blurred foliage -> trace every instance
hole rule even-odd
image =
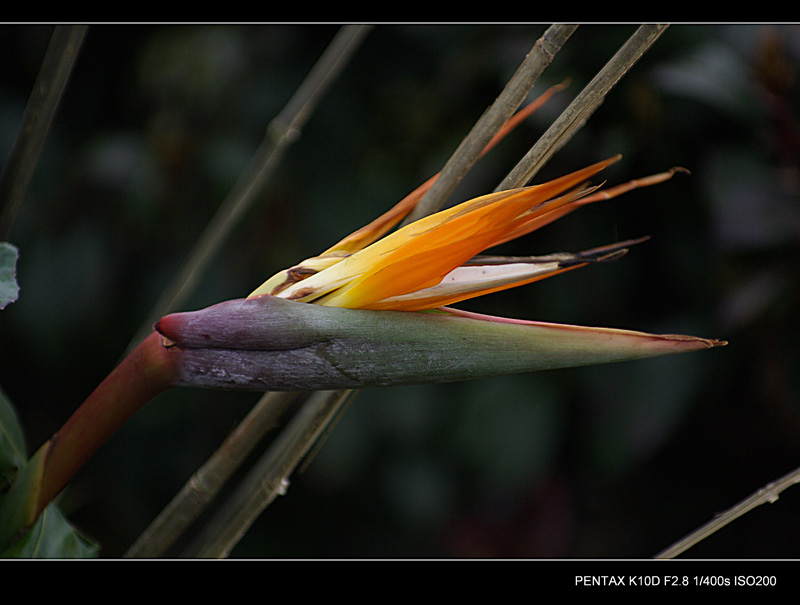
[[[31,528],[17,541],[10,547],[0,552],[0,557],[4,558],[45,559],[85,559],[98,557],[100,549],[97,545],[80,534],[64,517],[56,505],[50,504]]]
[[[621,152],[625,158],[605,174],[611,185],[681,164],[693,174],[579,212],[507,247],[509,253],[540,254],[581,249],[648,234],[653,238],[620,260],[465,304],[464,308],[523,318],[725,338],[728,348],[673,358],[437,386],[367,390],[356,398],[305,472],[294,477],[287,495],[271,506],[232,555],[265,557],[650,557],[758,488],[800,464],[800,396],[797,337],[800,219],[798,165],[800,29],[792,25],[672,26],[536,180],[544,180]],[[19,300],[0,315],[0,385],[14,405],[32,449],[48,438],[113,366],[207,221],[246,165],[271,120],[286,102],[337,30],[331,26],[95,26],[90,29],[11,240],[18,249]],[[245,295],[275,271],[320,251],[382,212],[437,170],[512,75],[545,26],[385,26],[377,26],[313,116],[259,203],[214,263],[187,309]],[[112,558],[123,552],[255,402],[255,394],[181,390],[165,394],[144,409],[94,456],[61,498],[61,509]],[[474,168],[455,196],[464,199],[492,190],[570,100],[633,32],[634,26],[580,26],[533,93],[570,77],[573,84]],[[755,510],[689,552],[693,557],[799,557],[800,494],[790,489],[775,504]],[[7,158],[52,28],[43,26],[1,26],[0,153]]]
[[[0,310],[16,300],[18,296],[18,285],[16,282],[16,264],[18,253],[15,247],[4,242],[0,244]]]

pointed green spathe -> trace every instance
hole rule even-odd
[[[327,307],[290,301],[265,295],[258,298],[224,302],[199,311],[172,314],[159,321],[156,327],[179,360],[174,384],[209,388],[267,390],[320,390],[445,382],[524,372],[623,361],[712,348],[725,342],[688,336],[647,334],[640,332],[499,319],[447,309],[431,312],[376,311]]]

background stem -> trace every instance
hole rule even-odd
[[[183,555],[188,557],[219,558],[227,557],[252,524],[277,497],[286,493],[291,475],[330,424],[331,418],[336,416],[353,391],[319,391],[311,395],[265,454],[253,467],[226,504],[208,525],[206,530]]]
[[[616,84],[636,63],[669,26],[664,24],[641,25],[624,45],[583,90],[522,159],[496,189],[498,191],[524,186],[530,182],[533,177],[559,149],[563,147],[586,122]]]
[[[679,555],[708,537],[736,519],[765,503],[775,503],[778,499],[781,492],[794,485],[800,483],[800,468],[798,468],[762,488],[687,536],[655,556],[656,559],[671,559]]]
[[[51,124],[64,91],[87,30],[87,26],[56,26],[53,33],[26,107],[21,126],[10,156],[0,177],[0,198],[3,204],[0,214],[0,241],[7,240],[38,161]]]
[[[556,24],[549,27],[538,40],[496,100],[487,110],[464,139],[444,166],[437,180],[404,221],[407,224],[439,210],[484,151],[488,143],[510,118],[523,102],[536,82],[561,48],[579,26]]]
[[[296,392],[275,392],[264,394],[244,419],[203,466],[198,469],[180,491],[126,552],[124,556],[130,558],[153,558],[161,556],[177,541],[208,506],[235,470],[239,467],[267,433],[276,427],[282,415],[300,395]]]

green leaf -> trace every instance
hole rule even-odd
[[[9,304],[17,300],[19,289],[16,279],[16,263],[18,256],[18,252],[17,248],[10,244],[3,242],[0,245],[0,309],[4,309]]]
[[[27,531],[10,547],[4,551],[0,552],[0,557],[11,558],[44,558],[49,559],[72,558],[94,558],[98,555],[99,547],[76,531],[66,520],[56,506],[51,504],[44,511],[32,528]]]
[[[0,392],[0,489],[4,486],[24,463],[26,459],[26,446],[24,436],[15,411],[1,389]]]
[[[32,525],[26,529],[31,507],[35,504],[42,472],[42,464],[46,457],[48,448],[46,443],[26,462],[20,464],[20,469],[13,478],[10,488],[0,498],[0,557],[35,558],[89,558],[97,556],[99,548],[84,537],[69,524],[55,504],[49,505]],[[17,439],[10,430],[11,440]]]

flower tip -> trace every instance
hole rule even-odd
[[[692,350],[702,350],[728,346],[728,341],[719,339],[707,338],[677,334],[664,334],[659,337],[665,340],[675,341],[680,345],[685,344],[691,347]]]
[[[154,329],[161,337],[161,343],[166,348],[170,348],[178,345],[181,340],[181,334],[186,331],[187,315],[180,313],[174,313],[165,316],[158,320],[154,325]]]
[[[168,315],[163,317],[156,322],[153,327],[155,331],[159,333],[162,337],[162,341],[167,340],[175,343],[174,334],[176,328],[173,315]]]

